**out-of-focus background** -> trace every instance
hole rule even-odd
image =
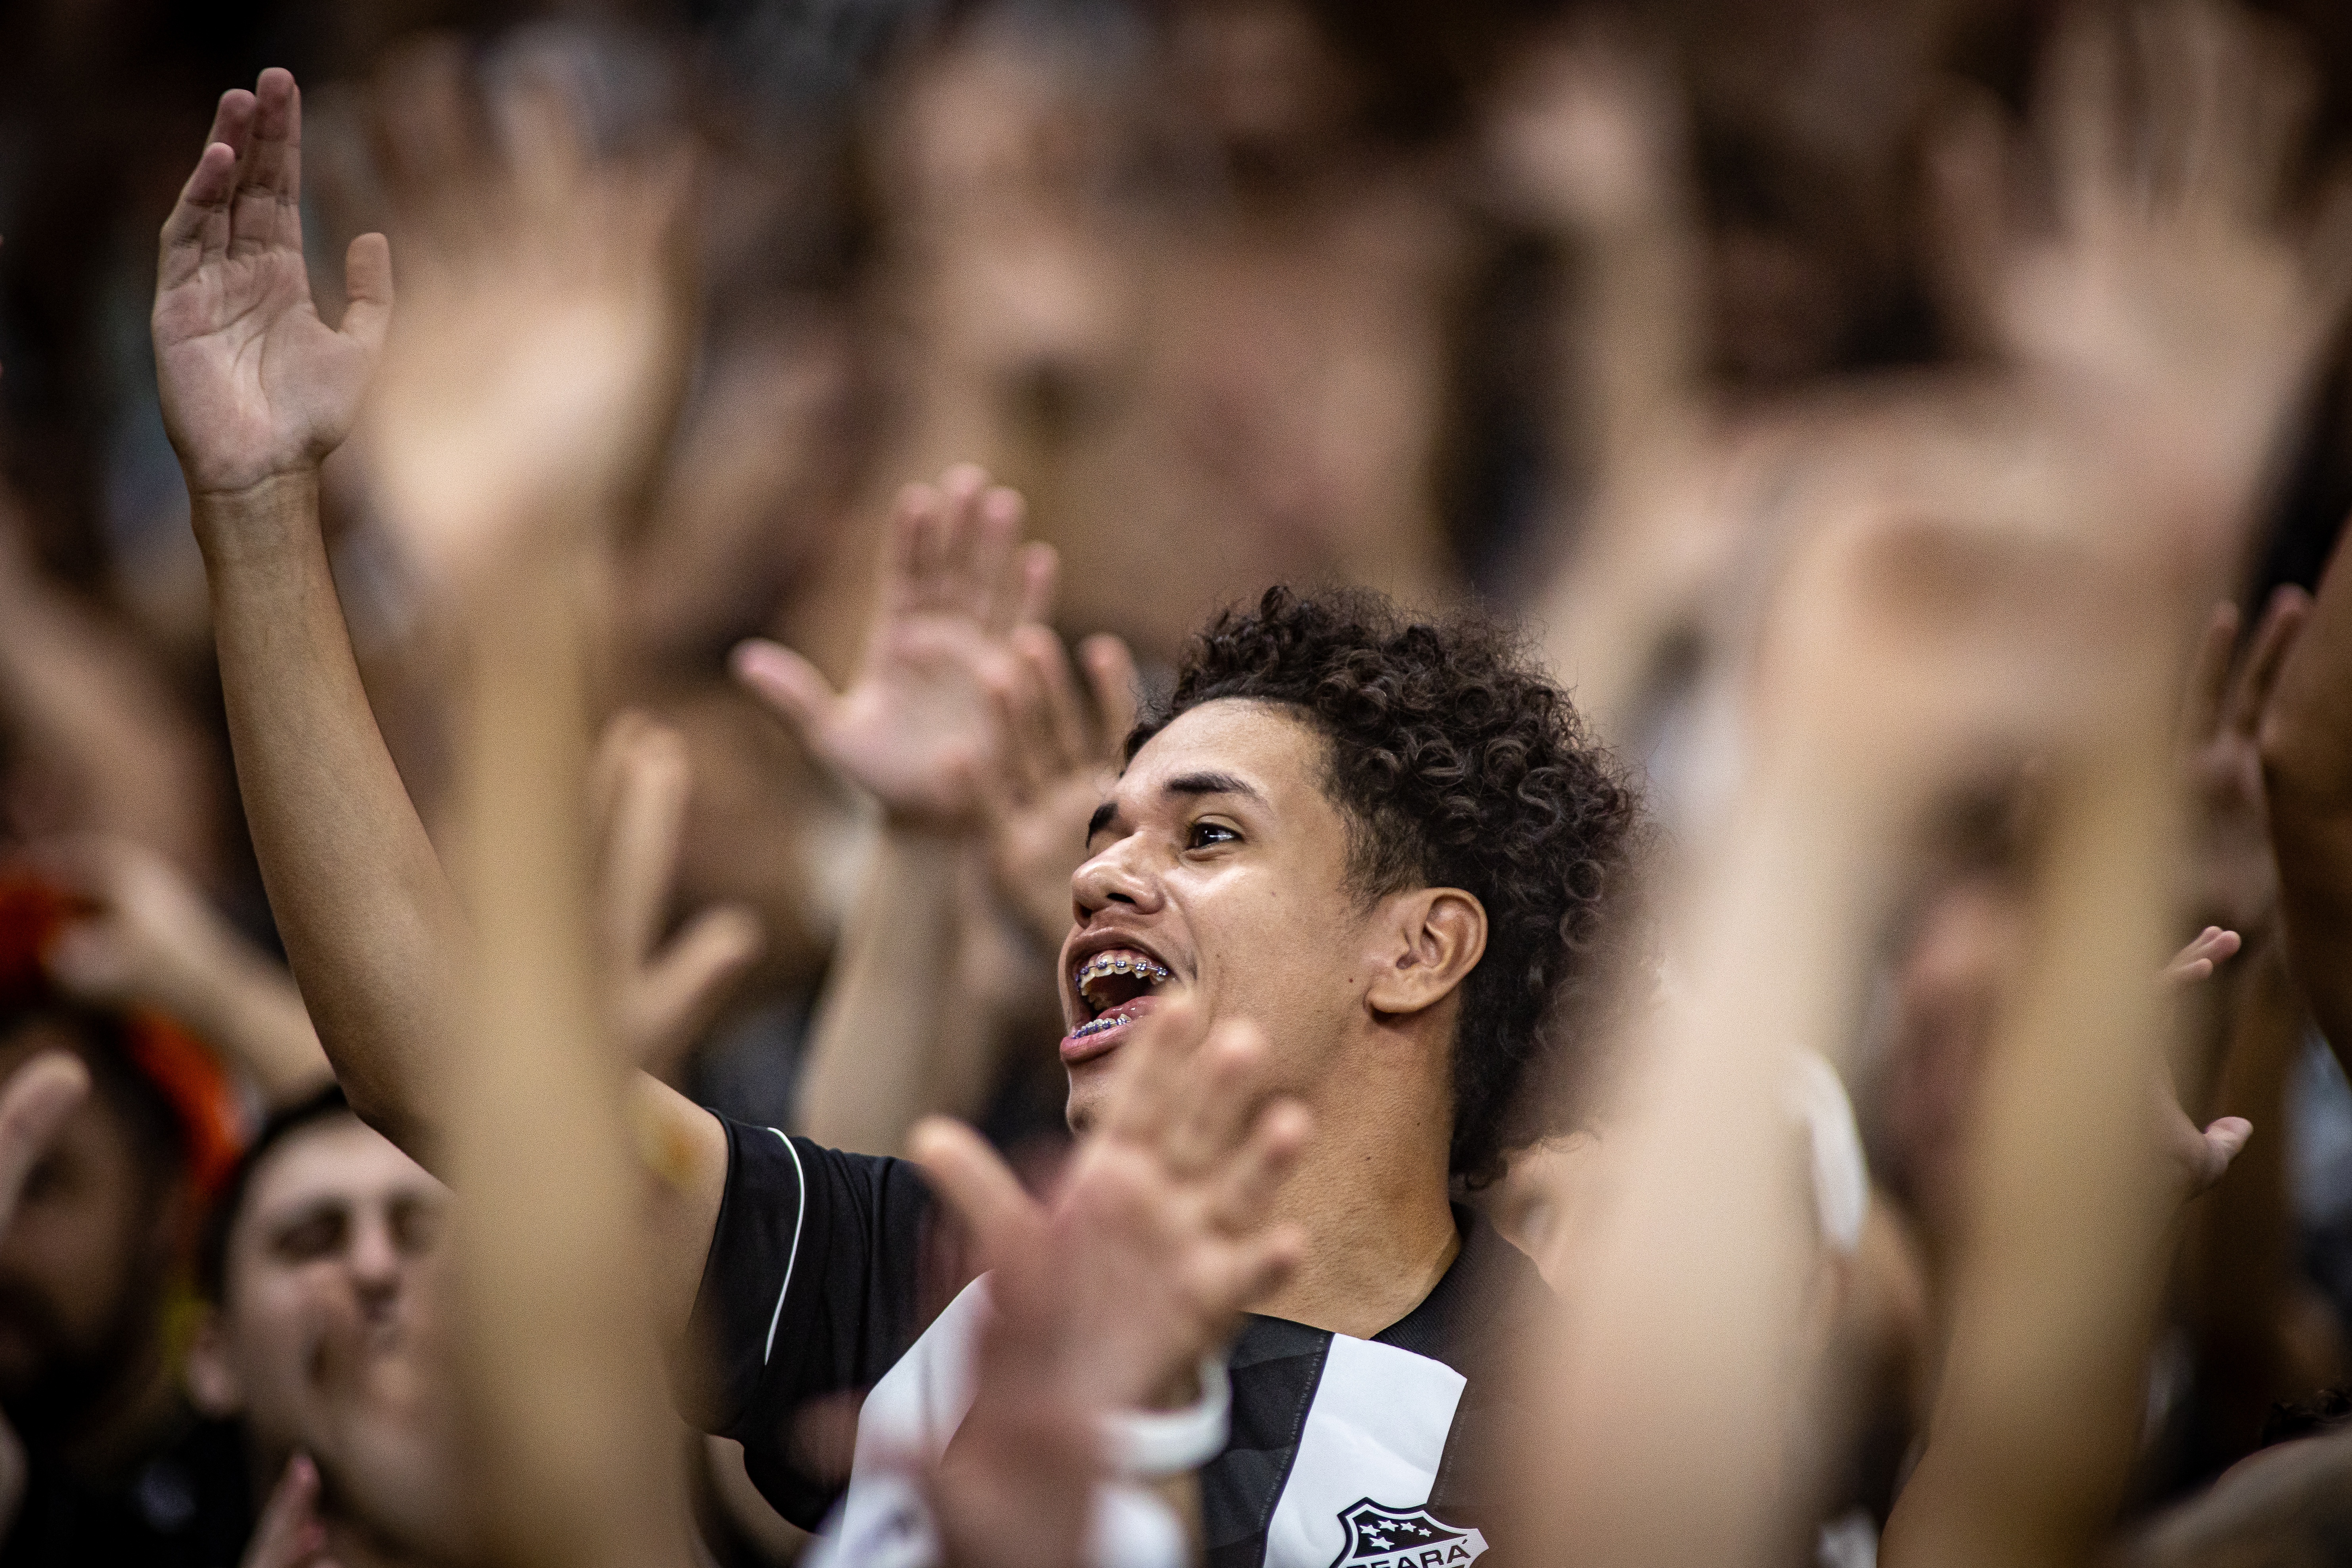
[[[695,166],[693,241],[675,260],[677,404],[623,551],[606,705],[653,713],[682,734],[691,775],[670,909],[748,906],[765,931],[762,952],[670,1074],[699,1099],[752,1121],[793,1123],[802,1049],[874,837],[872,814],[728,674],[729,650],[753,635],[797,647],[840,684],[857,666],[894,491],[969,460],[1027,496],[1030,531],[1060,552],[1059,631],[1124,637],[1150,689],[1207,613],[1274,584],[1367,583],[1419,605],[1475,599],[1527,621],[1600,731],[1648,779],[1667,833],[1706,816],[1737,750],[1711,671],[1738,664],[1744,589],[1790,504],[1853,429],[1926,406],[1957,425],[2019,337],[1970,259],[1993,240],[1951,171],[1973,125],[2033,122],[2059,7],[2034,0],[1667,0],[1605,8],[1529,0],[702,0],[672,5],[13,0],[0,28],[0,848],[96,833],[161,857],[265,949],[276,941],[236,802],[186,493],[159,413],[148,331],[157,234],[223,89],[285,65],[305,91],[304,218],[320,310],[336,317],[344,244],[370,228],[402,235],[479,125],[482,84],[551,72],[585,103],[599,151],[617,160],[686,147]],[[1877,1172],[1922,1214],[1933,1211],[1954,1039],[1975,1037],[2017,938],[2012,910],[1971,904],[1965,884],[1900,936],[1875,1023],[1885,1081],[1856,1085]],[[421,574],[371,502],[366,427],[327,468],[326,519],[339,584],[380,723],[429,826],[446,809],[446,629]],[[2261,521],[2243,603],[2317,577],[2352,495],[2352,376],[2331,324],[2313,372],[2289,365],[2278,427],[2257,434]],[[984,1087],[960,1107],[1009,1147],[1056,1139],[1063,1084],[1039,940],[1002,910],[971,925],[972,1012],[1003,1020]],[[2290,1085],[2292,1187],[2315,1366],[2336,1365],[2352,1296],[2352,1090],[2315,1045]],[[2283,121],[2307,100],[2310,132],[2283,155],[2285,214],[2352,146],[2352,6],[2301,0],[2252,8]],[[2191,313],[2232,297],[2227,270],[2198,278]],[[2173,1487],[2230,1454],[2153,1467]],[[2192,90],[2151,71],[2136,91]],[[2030,171],[2002,198],[2036,200]]]

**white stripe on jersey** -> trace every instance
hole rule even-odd
[[[806,1560],[812,1568],[933,1568],[940,1554],[926,1499],[910,1468],[936,1465],[975,1400],[974,1360],[988,1299],[984,1275],[970,1283],[869,1393],[860,1409],[850,1483],[845,1496]],[[1188,1537],[1171,1511],[1153,1494],[1135,1485],[1108,1485],[1096,1493],[1088,1533],[1088,1561],[1098,1568],[1180,1568],[1191,1556]]]
[[[1367,1499],[1391,1510],[1412,1510],[1428,1502],[1466,1379],[1441,1362],[1386,1344],[1333,1334],[1286,1481],[1268,1527],[1265,1568],[1330,1568],[1349,1542],[1342,1517],[1355,1503]]]
[[[777,1129],[769,1128],[782,1143],[793,1161],[796,1181],[796,1205],[793,1236],[763,1349],[762,1366],[772,1359],[773,1344],[796,1260],[797,1249],[807,1208],[807,1192],[805,1173],[799,1155],[789,1136]]]

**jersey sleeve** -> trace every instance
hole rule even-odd
[[[938,1294],[936,1284],[922,1278],[931,1199],[917,1168],[903,1161],[839,1152],[777,1131],[723,1120],[729,1142],[729,1168],[720,1210],[694,1310],[694,1333],[708,1363],[693,1384],[688,1414],[705,1429],[742,1442],[749,1476],[782,1515],[803,1528],[816,1528],[845,1479],[858,1400],[905,1352],[921,1329],[926,1298]]]

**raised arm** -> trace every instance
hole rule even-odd
[[[986,1067],[995,1021],[966,1005],[956,980],[966,937],[964,869],[982,849],[985,778],[994,771],[1000,745],[991,702],[992,674],[1012,657],[1008,640],[1016,627],[1034,626],[1050,595],[1055,563],[1048,546],[1016,547],[1022,499],[964,465],[932,485],[909,485],[898,499],[878,615],[851,686],[837,695],[807,660],[772,642],[746,643],[735,658],[740,678],[791,720],[813,750],[881,807],[882,829],[819,1008],[800,1113],[803,1130],[821,1142],[867,1152],[896,1152],[919,1116],[937,1110],[970,1112]]]
[[[299,208],[300,99],[290,74],[271,68],[253,90],[225,93],[199,162],[164,227],[152,326],[165,426],[182,460],[209,580],[226,714],[239,783],[261,871],[304,1001],[354,1107],[408,1151],[428,1159],[449,978],[462,947],[462,925],[442,870],[375,726],[351,649],[319,525],[319,464],[351,431],[391,321],[389,245],[380,234],[355,238],[345,263],[351,302],[339,330],[325,325],[313,304],[302,251]]]

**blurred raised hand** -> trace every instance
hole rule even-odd
[[[1052,595],[1056,560],[1049,545],[1015,545],[1024,509],[1017,492],[991,485],[984,471],[967,464],[948,470],[938,485],[910,484],[898,498],[880,603],[858,669],[845,691],[835,692],[822,672],[803,657],[773,642],[755,638],[738,647],[733,664],[740,679],[791,721],[816,755],[876,798],[892,821],[968,830],[980,821],[982,784],[998,744],[987,678],[1009,656],[1007,640],[1015,627],[1042,620]]]
[[[599,865],[599,920],[614,986],[614,1029],[633,1062],[662,1077],[695,1042],[727,1000],[729,986],[761,952],[764,936],[757,914],[743,905],[724,905],[700,910],[667,940],[663,941],[691,780],[685,738],[677,731],[642,713],[624,712],[608,722],[593,763],[592,786],[604,844]]]
[[[2044,65],[2030,134],[2013,134],[1986,100],[1960,112],[1932,159],[1948,291],[1964,325],[2017,363],[2128,400],[2128,417],[2161,421],[2172,438],[2162,456],[2249,505],[2352,297],[2352,180],[2339,170],[2307,209],[2293,187],[2316,96],[2310,66],[2278,28],[2222,0],[2159,0],[2120,16],[2082,7],[2062,29]],[[2038,162],[2046,175],[2047,204],[2030,202],[2019,171]]]
[[[1677,88],[1664,62],[1597,28],[1586,28],[1574,35],[1542,37],[1526,49],[1498,92],[1486,126],[1487,154],[1506,201],[1540,221],[1597,236],[1684,223],[1689,218],[1685,116]]]
[[[602,154],[592,145],[578,95],[550,74],[526,75],[488,93],[477,91],[457,46],[434,43],[402,55],[379,88],[383,182],[402,242],[404,307],[390,341],[362,440],[384,515],[428,583],[468,581],[517,552],[569,546],[614,525],[642,498],[675,415],[687,353],[688,159],[674,148],[629,156]]]
[[[393,286],[388,244],[380,233],[353,238],[344,264],[349,303],[339,328],[325,325],[312,298],[302,250],[300,203],[301,109],[299,89],[289,72],[274,68],[260,73],[255,90],[233,89],[223,96],[200,158],[163,228],[152,326],[164,422],[193,492],[235,492],[280,476],[314,468],[352,430],[392,318]]]
[[[946,1560],[965,1567],[1076,1561],[1091,1515],[1090,1490],[1073,1480],[1108,1474],[1114,1457],[1099,1423],[1114,1412],[1180,1403],[1192,1395],[1194,1368],[1231,1340],[1244,1310],[1279,1284],[1299,1258],[1305,1238],[1294,1226],[1265,1224],[1267,1205],[1312,1131],[1306,1108],[1268,1089],[1265,1040],[1252,1026],[1234,1022],[1210,1032],[1181,1001],[1153,1014],[1132,1042],[1103,1123],[1090,1131],[1050,1200],[1033,1199],[998,1156],[969,1127],[935,1118],[918,1126],[910,1147],[940,1194],[971,1231],[989,1274],[992,1316],[977,1360],[977,1394],[969,1418],[930,1487]]]
[[[68,927],[47,959],[50,975],[69,994],[105,1006],[149,1006],[182,1023],[250,1074],[268,1103],[288,1104],[320,1089],[332,1073],[297,988],[283,966],[239,933],[166,858],[139,844],[116,838],[86,837],[48,842],[35,847],[36,863],[89,904],[91,912]]]
[[[1009,637],[1012,657],[994,665],[988,677],[1001,730],[984,791],[990,864],[1001,897],[1048,951],[1057,951],[1072,922],[1071,877],[1083,859],[1086,825],[1121,766],[1123,741],[1138,717],[1138,678],[1131,655],[1122,641],[1107,634],[1087,638],[1076,650],[1087,679],[1081,692],[1060,639],[1045,626],[1024,624]]]

